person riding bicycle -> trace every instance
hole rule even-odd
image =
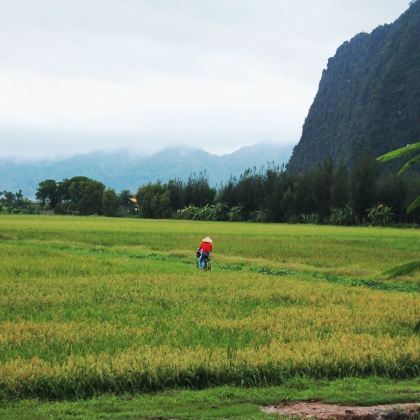
[[[198,259],[198,265],[201,270],[204,270],[206,266],[206,263],[209,258],[212,251],[212,239],[209,237],[205,237],[202,241],[201,245],[200,246],[196,251],[196,255]]]

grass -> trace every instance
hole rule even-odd
[[[236,262],[241,261],[258,260],[297,269],[320,270],[349,275],[370,275],[400,264],[404,262],[418,259],[418,251],[420,244],[420,232],[415,229],[317,226],[313,225],[291,225],[209,222],[197,222],[166,220],[107,219],[94,217],[50,217],[20,216],[2,216],[1,234],[7,238],[41,241],[60,241],[66,243],[86,244],[92,246],[139,248],[155,251],[173,251],[191,254],[193,249],[202,235],[207,233],[215,239],[218,259]]]
[[[211,388],[204,390],[168,390],[164,392],[138,395],[128,394],[119,396],[111,395],[104,395],[87,400],[47,402],[35,399],[0,403],[0,417],[4,419],[15,418],[28,419],[28,412],[33,419],[58,418],[99,419],[110,418],[145,418],[212,419],[220,417],[227,418],[268,418],[260,410],[260,406],[276,404],[280,401],[321,400],[332,403],[362,404],[367,405],[379,403],[401,403],[413,401],[420,385],[419,381],[392,381],[381,378],[371,378],[367,379],[351,378],[329,381],[304,378],[295,378],[281,386],[252,388],[224,387]]]
[[[418,261],[413,261],[393,267],[387,270],[385,270],[383,274],[389,278],[393,278],[398,277],[409,275],[420,272],[420,260],[416,260]]]
[[[420,231],[415,229],[357,228],[318,226],[113,219],[94,217],[0,216],[0,396],[5,402],[0,408],[0,417],[22,413],[29,408],[40,417],[51,410],[51,415],[64,416],[68,409],[89,417],[92,410],[115,406],[115,413],[124,416],[141,409],[146,414],[183,417],[190,397],[193,411],[203,409],[202,399],[214,398],[221,411],[242,413],[244,403],[251,414],[266,396],[271,401],[285,398],[296,383],[305,383],[290,398],[320,398],[345,401],[346,396],[364,402],[366,395],[384,401],[388,398],[419,400],[419,394],[395,392],[398,386],[417,387],[420,370],[420,340],[418,325],[420,319],[419,270],[397,269],[408,262],[419,261]],[[213,236],[215,249],[212,273],[198,273],[194,264],[194,251],[201,238],[207,235]],[[224,404],[220,396],[226,390],[234,396]],[[42,400],[87,399],[91,400],[49,403]],[[373,382],[379,381],[371,393],[365,391]],[[141,391],[150,395],[133,396]],[[355,388],[344,392],[353,383]],[[390,394],[379,393],[386,388]]]

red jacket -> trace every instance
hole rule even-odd
[[[207,242],[202,242],[199,248],[201,250],[206,253],[208,253],[212,252],[212,244]]]

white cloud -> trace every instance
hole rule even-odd
[[[27,156],[69,153],[104,147],[136,147],[142,149],[154,149],[175,143],[202,144],[205,148],[219,152],[264,139],[285,142],[298,141],[303,122],[317,88],[322,69],[339,44],[362,30],[370,30],[381,23],[393,21],[407,6],[407,0],[395,0],[391,3],[378,0],[344,2],[333,0],[294,0],[289,2],[277,0],[74,0],[70,2],[65,0],[0,0],[0,133],[1,155],[11,154]]]

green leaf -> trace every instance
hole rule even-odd
[[[418,196],[410,205],[407,210],[407,213],[410,213],[416,209],[420,207],[420,196]]]
[[[418,150],[420,150],[420,141],[419,143],[409,144],[406,146],[392,151],[377,158],[378,161],[384,162],[400,157]]]
[[[404,172],[409,169],[415,164],[419,163],[420,165],[420,154],[415,156],[411,159],[402,167],[398,173],[398,175],[402,174]]]

